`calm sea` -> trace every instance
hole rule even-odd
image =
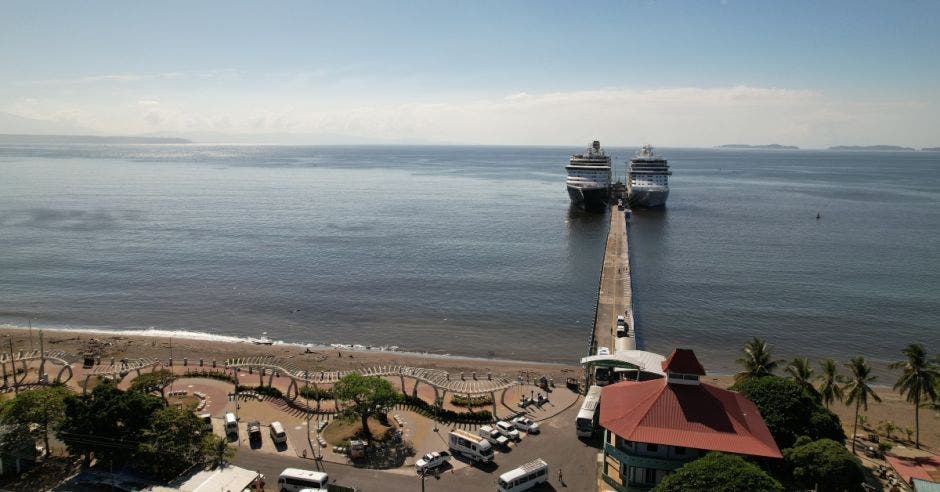
[[[608,218],[569,208],[562,166],[576,148],[498,147],[359,147],[70,145],[0,147],[0,323],[80,328],[182,330],[253,338],[266,331],[271,338],[291,342],[362,344],[436,353],[571,362],[583,355],[591,327]],[[741,345],[752,335],[766,337],[780,356],[845,357],[860,354],[879,361],[895,360],[904,344],[917,341],[938,353],[940,340],[940,154],[662,149],[674,171],[667,209],[636,212],[630,235],[641,344],[662,354],[677,346],[695,348],[711,371],[728,372]],[[611,149],[621,170],[632,149]]]

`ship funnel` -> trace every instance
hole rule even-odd
[[[598,140],[594,140],[592,144],[592,148],[595,150],[599,150],[600,148],[600,144]]]

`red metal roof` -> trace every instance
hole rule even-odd
[[[603,388],[600,405],[600,424],[620,437],[631,441],[727,452],[737,454],[778,458],[783,457],[754,403],[737,393],[706,384],[669,384],[665,378],[640,382],[625,381]]]
[[[940,456],[902,457],[889,454],[884,458],[906,483],[910,484],[912,479],[916,478],[930,482],[940,482]]]
[[[704,376],[706,373],[703,367],[697,359],[692,350],[688,349],[677,349],[671,353],[667,359],[662,362],[662,369],[667,372],[698,375]]]

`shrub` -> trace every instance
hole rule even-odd
[[[784,457],[790,470],[794,484],[805,489],[815,489],[821,492],[832,491],[845,491],[862,490],[861,484],[865,481],[863,469],[860,461],[840,443],[829,439],[823,439],[811,442],[801,439],[794,448],[784,450]]]
[[[487,410],[483,410],[472,412],[457,412],[450,410],[440,408],[427,403],[419,398],[405,395],[404,399],[404,403],[417,407],[417,411],[425,415],[435,417],[440,420],[450,422],[481,423],[491,423],[494,419],[492,413]]]
[[[493,402],[491,395],[481,395],[473,396],[469,398],[464,395],[453,395],[451,402],[453,405],[467,407],[473,406],[474,407],[478,407],[486,405],[491,405]]]
[[[298,392],[301,397],[307,398],[313,400],[331,400],[335,398],[331,389],[323,388],[317,388],[306,386],[308,387],[301,387]]]
[[[812,440],[829,439],[839,442],[845,442],[845,435],[838,417],[820,404],[820,402],[794,381],[774,376],[767,376],[756,378],[750,378],[736,384],[731,389],[739,392],[756,404],[764,420],[778,445],[781,449],[793,446],[799,436],[809,436]]]
[[[232,384],[236,384],[236,380],[233,376],[229,374],[224,372],[202,370],[200,371],[191,371],[186,373],[185,377],[200,378],[205,378],[219,380],[228,382]]]
[[[653,491],[658,492],[681,492],[693,490],[724,491],[783,491],[781,484],[754,464],[746,461],[742,457],[716,452],[710,452],[704,456],[687,463],[665,478]]]
[[[283,394],[278,388],[271,386],[247,386],[237,385],[236,388],[236,392],[242,392],[251,391],[260,395],[277,398],[283,398]]]

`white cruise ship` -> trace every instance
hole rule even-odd
[[[642,207],[657,207],[665,205],[669,192],[668,178],[672,173],[665,158],[655,154],[652,146],[647,144],[629,161],[628,184],[628,200],[631,206]]]
[[[611,159],[600,146],[600,142],[595,140],[585,154],[576,154],[571,156],[566,167],[567,175],[566,183],[569,196],[572,202],[587,208],[603,207],[608,203],[610,195],[611,179]]]

